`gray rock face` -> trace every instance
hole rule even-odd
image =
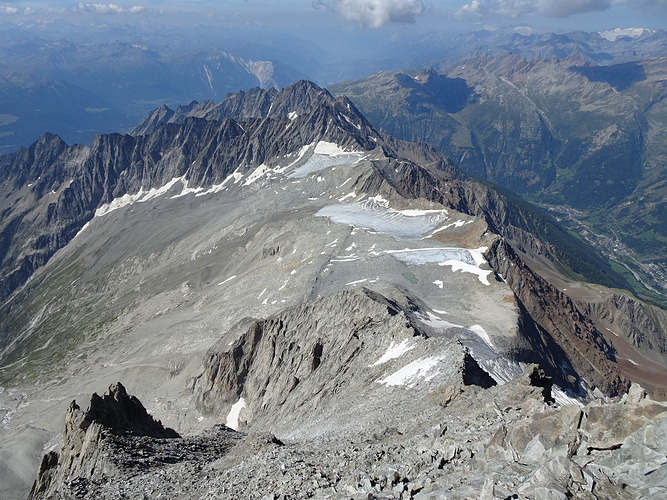
[[[187,117],[196,117],[219,121],[226,119],[232,119],[240,122],[253,119],[260,119],[307,115],[322,105],[334,103],[336,99],[327,91],[308,81],[299,81],[278,92],[275,88],[263,89],[258,87],[247,91],[227,95],[226,99],[217,105],[209,99],[198,104],[195,100],[186,106],[179,106],[175,112],[164,105],[152,112],[129,133],[134,136],[144,135],[153,131],[159,124],[168,123],[183,123]],[[349,111],[353,106],[350,101],[342,96],[342,101]],[[355,114],[359,115],[357,123],[367,124],[365,119],[360,120],[361,116],[355,109]]]
[[[123,471],[116,468],[119,454],[113,450],[117,446],[121,447],[120,454],[141,454],[141,450],[133,449],[133,443],[142,437],[163,439],[180,437],[173,429],[165,428],[148,414],[142,404],[136,397],[128,395],[122,384],[116,383],[109,387],[108,392],[101,397],[96,394],[92,396],[89,409],[84,413],[74,400],[68,409],[65,422],[64,441],[59,455],[52,452],[44,456],[37,479],[28,498],[45,498],[55,491],[60,491],[62,495],[84,496],[89,493],[85,485],[86,481],[100,476],[111,475],[122,477]],[[68,485],[71,490],[67,493],[63,488],[71,476],[82,479]],[[152,460],[161,459],[153,455]]]
[[[450,384],[490,387],[496,383],[456,339],[428,338],[407,309],[379,294],[364,288],[327,295],[313,302],[287,309],[275,316],[259,321],[243,320],[208,353],[204,361],[204,373],[195,381],[194,388],[200,406],[208,414],[229,414],[228,425],[253,431],[269,429],[280,436],[357,434],[362,430],[380,426],[401,426],[406,421],[429,409],[430,404],[404,400],[406,391],[422,396],[440,386]],[[400,357],[403,364],[408,360],[413,361],[399,370],[393,360]],[[233,409],[240,401],[243,407],[239,414]],[[238,337],[229,345],[227,338]]]

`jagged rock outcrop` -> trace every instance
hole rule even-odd
[[[264,89],[258,87],[249,90],[227,95],[225,100],[216,105],[209,99],[198,104],[195,100],[186,106],[179,106],[175,112],[164,105],[151,113],[129,133],[134,136],[144,135],[153,131],[161,123],[183,123],[187,117],[196,117],[220,121],[228,118],[239,122],[254,119],[286,117],[290,116],[294,118],[305,114],[309,114],[323,104],[337,101],[330,93],[310,81],[299,81],[280,91],[274,88]],[[346,97],[341,98],[346,107],[352,105]]]
[[[98,478],[102,480],[105,476],[122,474],[123,469],[117,453],[113,452],[115,447],[120,447],[124,453],[135,453],[141,450],[133,450],[131,443],[142,437],[163,439],[180,437],[178,433],[172,429],[163,427],[161,423],[150,416],[137,398],[128,394],[122,384],[117,383],[110,386],[108,392],[101,397],[93,393],[88,411],[83,412],[74,400],[70,405],[65,419],[64,440],[60,453],[50,452],[43,459],[37,479],[28,498],[46,498],[57,492],[56,496],[86,496],[88,492],[84,482]],[[83,478],[80,482],[71,478]]]

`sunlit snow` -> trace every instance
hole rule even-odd
[[[414,345],[411,346],[408,339],[404,339],[401,343],[395,344],[393,340],[385,353],[374,363],[370,365],[371,367],[380,365],[390,360],[395,359],[414,348]]]
[[[637,38],[641,36],[645,33],[650,34],[648,35],[655,33],[655,31],[649,29],[643,28],[615,28],[610,30],[597,32],[600,36],[610,41],[616,41],[620,37],[624,37]]]
[[[181,177],[173,179],[163,186],[159,188],[152,188],[145,192],[142,187],[137,194],[130,194],[128,193],[119,198],[114,199],[109,203],[103,205],[96,210],[95,215],[97,217],[101,217],[115,210],[134,203],[144,202],[162,195],[168,192],[176,183],[181,181]]]
[[[378,198],[371,198],[363,202],[334,204],[323,208],[315,215],[327,217],[334,222],[372,229],[376,231],[390,234],[394,236],[410,238],[420,237],[432,231],[446,216],[446,211],[419,211],[420,213],[413,211],[401,211],[389,209],[374,200]],[[348,197],[356,196],[356,192],[338,199],[342,201]]]
[[[426,382],[438,375],[439,370],[435,369],[440,362],[446,357],[444,356],[432,356],[434,357],[421,358],[410,363],[386,378],[378,381],[380,383],[389,386],[405,385],[409,387],[413,387],[422,380]]]
[[[336,144],[324,141],[319,141],[315,146],[312,155],[307,159],[305,163],[297,168],[288,175],[292,178],[303,178],[310,174],[333,166],[354,164],[361,160],[365,157],[365,153],[354,151],[346,151]],[[301,156],[306,152],[302,149]]]
[[[254,170],[247,178],[243,185],[246,186],[251,184],[272,170],[264,164],[262,164]]]
[[[226,426],[234,430],[238,430],[238,421],[239,415],[242,409],[246,408],[246,402],[242,396],[231,408],[229,413],[226,419]]]
[[[489,286],[488,276],[493,272],[490,270],[484,270],[479,267],[486,262],[482,254],[487,251],[487,247],[480,247],[476,249],[469,249],[468,251],[474,262],[473,264],[459,260],[447,260],[438,264],[442,266],[450,266],[453,272],[460,271],[477,275],[480,282],[485,285]]]
[[[493,349],[495,349],[495,347],[490,339],[489,335],[488,334],[484,329],[484,328],[479,325],[473,325],[469,327],[468,328],[468,329],[476,333],[487,345]]]

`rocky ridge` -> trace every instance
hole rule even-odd
[[[198,403],[205,414],[227,413],[235,405],[242,407],[237,416],[228,420],[228,425],[241,429],[268,429],[282,437],[299,438],[363,433],[379,426],[398,426],[431,409],[429,400],[420,401],[426,391],[451,383],[488,387],[498,384],[476,361],[468,348],[460,343],[455,336],[427,336],[413,311],[406,309],[408,298],[395,291],[395,296],[403,305],[364,287],[325,296],[315,301],[289,308],[276,315],[260,321],[243,320],[210,349],[204,360],[204,373],[192,384]],[[416,367],[416,373],[405,370],[405,377],[391,377],[397,366],[391,360],[398,357]],[[403,400],[404,391],[403,385],[407,385],[416,397]],[[446,370],[431,366],[435,361],[448,365]],[[380,355],[384,352],[390,353],[389,357]]]
[[[366,498],[371,499],[438,498],[563,498],[596,499],[657,498],[666,493],[665,477],[667,405],[649,400],[637,384],[622,398],[612,403],[596,400],[583,407],[575,405],[556,407],[549,403],[550,382],[536,366],[529,366],[523,375],[508,384],[485,389],[457,382],[431,394],[431,404],[438,410],[395,427],[378,426],[352,439],[336,437],[283,441],[270,434],[253,431],[239,433],[220,424],[199,436],[158,438],[124,433],[95,421],[87,427],[78,425],[82,414],[73,404],[68,413],[61,454],[52,453],[45,457],[29,498],[118,498],[167,495],[171,498],[282,498]],[[88,468],[67,465],[71,459],[84,451]],[[116,412],[117,397],[103,397],[107,411]],[[109,395],[116,393],[118,385],[110,387]]]

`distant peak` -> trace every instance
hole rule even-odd
[[[614,29],[603,31],[596,32],[602,37],[609,41],[615,41],[621,38],[638,38],[644,35],[653,35],[656,31],[646,28],[612,28]]]

